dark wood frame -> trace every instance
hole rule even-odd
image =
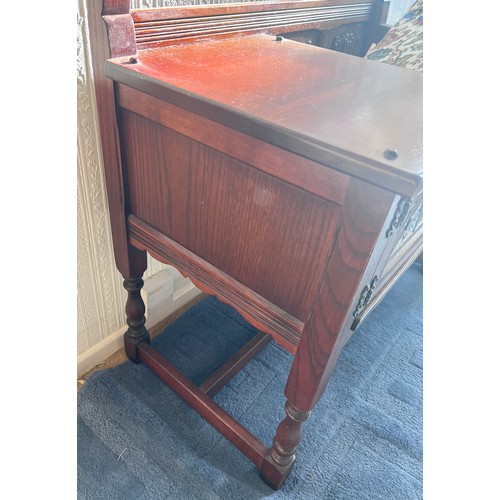
[[[290,9],[296,10],[300,14],[306,7],[319,7],[340,4],[354,4],[355,0],[336,1],[320,0],[309,0],[297,2],[278,1],[191,7],[149,9],[130,11],[130,0],[96,0],[89,3],[89,18],[92,58],[104,164],[114,248],[121,248],[127,245],[127,234],[124,201],[121,196],[123,185],[118,133],[115,112],[115,100],[113,82],[104,76],[104,64],[107,59],[125,56],[135,57],[142,43],[137,42],[136,23],[156,22],[159,18],[177,22],[177,26],[182,25],[186,19],[195,18],[211,19],[218,15],[226,16],[255,13],[259,15]],[[386,23],[389,2],[381,0],[373,0],[372,9],[359,16],[335,20],[295,21],[291,27],[284,19],[276,26],[267,25],[263,27],[226,32],[222,29],[216,36],[233,36],[244,32],[248,34],[258,32],[273,33],[271,34],[301,32],[312,27],[328,33],[334,28],[355,22],[366,22],[367,26],[364,36],[363,46],[366,51],[371,44],[380,40],[387,30]],[[115,250],[115,257],[118,269],[129,276],[131,270],[127,256]],[[183,41],[198,41],[200,37],[190,36]],[[169,38],[163,43],[171,43],[173,39]],[[332,39],[331,33],[323,39]]]
[[[399,252],[393,253],[395,244],[407,228],[408,218],[418,209],[422,186],[420,177],[399,178],[379,173],[373,174],[368,183],[345,172],[322,168],[321,158],[298,158],[293,149],[277,151],[272,144],[263,144],[260,137],[246,137],[241,130],[228,128],[228,123],[216,115],[211,125],[232,136],[235,143],[246,141],[271,159],[290,154],[290,168],[266,172],[338,205],[339,225],[310,309],[300,319],[265,299],[131,213],[129,206],[127,176],[122,161],[124,146],[119,137],[123,132],[118,109],[141,113],[151,102],[179,119],[173,128],[209,145],[207,137],[194,137],[197,117],[188,108],[182,109],[151,95],[144,102],[144,94],[105,77],[105,60],[126,57],[132,65],[144,49],[178,43],[190,43],[210,37],[224,38],[264,32],[310,42],[311,31],[322,33],[316,40],[320,46],[330,47],[338,29],[343,37],[347,26],[363,24],[362,34],[353,50],[363,53],[383,32],[380,20],[387,2],[377,1],[362,3],[353,0],[274,2],[130,11],[128,0],[103,0],[90,3],[89,14],[94,73],[116,266],[123,277],[128,296],[126,307],[128,329],[125,335],[125,351],[133,362],[142,362],[251,460],[258,468],[264,481],[275,489],[279,488],[290,473],[301,436],[301,426],[321,396],[343,346],[372,307],[378,303],[398,277],[420,253],[422,246],[421,228],[414,232]],[[140,293],[147,264],[146,252],[161,261],[175,266],[203,290],[227,302],[264,333],[253,340],[198,388],[151,348],[145,324],[145,308]],[[210,397],[272,338],[295,356],[286,388],[285,417],[278,427],[272,446],[268,448],[216,404]],[[274,168],[272,160],[257,167],[262,170]],[[307,163],[309,176],[302,175],[301,163]],[[349,258],[346,248],[355,249],[356,259]],[[401,202],[410,204],[402,216]],[[243,150],[233,154],[243,154],[242,161],[249,160]],[[358,227],[362,219],[363,232]]]

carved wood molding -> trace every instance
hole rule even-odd
[[[184,274],[190,277],[197,287],[209,294],[214,295],[220,300],[228,303],[238,311],[245,319],[257,328],[272,335],[276,342],[293,354],[295,353],[304,325],[301,321],[268,301],[229,276],[159,232],[132,214],[128,219],[129,234],[130,242],[137,248],[144,247],[155,258],[166,264],[173,265]]]
[[[308,2],[264,2],[247,5],[238,5],[174,8],[130,11],[135,27],[137,49],[144,49],[176,43],[193,41],[202,38],[218,36],[239,36],[264,32],[274,34],[310,29],[331,29],[342,23],[351,22],[364,22],[369,20],[374,2],[356,2],[339,5],[331,1],[310,1]]]
[[[406,217],[411,206],[411,203],[409,199],[402,197],[399,201],[395,212],[392,219],[389,227],[386,232],[386,237],[388,238],[392,236],[397,228],[402,224]]]
[[[404,228],[399,238],[398,242],[394,248],[393,253],[395,253],[415,234],[419,231],[423,224],[423,205],[421,201],[420,203],[415,205],[404,223]]]

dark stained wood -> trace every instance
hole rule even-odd
[[[423,244],[423,238],[420,236],[412,240],[410,245],[406,248],[404,254],[399,255],[399,259],[391,265],[391,268],[386,272],[384,277],[377,284],[377,292],[372,298],[363,310],[360,315],[355,317],[350,330],[355,331],[356,329],[376,306],[380,303],[387,293],[406,270],[416,261],[422,256]],[[345,338],[347,342],[349,337]]]
[[[214,121],[125,86],[118,83],[117,88],[118,105],[163,126],[195,140],[242,162],[318,196],[342,206],[349,180],[349,176],[290,152],[244,134]]]
[[[310,411],[303,412],[296,409],[287,401],[285,405],[285,412],[286,416],[278,426],[272,447],[266,452],[265,459],[262,465],[260,473],[261,478],[270,486],[274,489],[279,489],[287,478],[291,470],[296,458],[296,451],[302,436],[302,424],[310,415]]]
[[[128,328],[124,336],[124,346],[126,354],[133,362],[138,363],[139,361],[137,350],[138,345],[142,342],[150,343],[150,336],[148,331],[145,326],[145,305],[141,296],[141,290],[144,284],[142,277],[147,267],[147,263],[146,252],[130,246],[128,249],[130,275],[125,277],[123,285],[127,292],[127,298],[125,310],[127,318],[127,322]]]
[[[382,229],[386,227],[395,203],[395,196],[388,192],[356,180],[351,185],[342,210],[339,234],[329,263],[324,276],[320,292],[312,314],[304,329],[285,390],[285,394],[293,406],[302,411],[308,411],[314,406],[321,395],[332,371],[339,353],[337,340],[350,329],[351,315],[356,305],[359,294],[366,282],[370,281],[385,246],[385,236]]]
[[[212,397],[251,360],[271,341],[272,337],[264,332],[259,332],[229,359],[207,378],[203,383],[199,385],[200,390],[209,396]]]
[[[182,8],[172,8],[141,10],[132,11],[135,27],[137,43],[140,50],[180,43],[190,43],[216,37],[224,38],[261,33],[278,34],[314,29],[325,31],[346,23],[362,23],[366,26],[364,31],[366,39],[369,35],[375,8],[377,2],[369,1],[362,2],[354,0],[331,0],[332,1],[272,2],[257,2],[227,5],[190,6]]]
[[[370,19],[367,28],[368,33],[364,40],[363,55],[365,55],[371,45],[379,42],[390,27],[385,24],[387,20],[390,5],[390,1],[379,0],[374,5],[370,13]]]
[[[115,16],[126,17],[128,8],[125,1],[109,1],[95,0],[88,3],[88,13],[90,40],[92,48],[93,76],[96,93],[102,149],[105,171],[107,195],[111,224],[114,253],[116,265],[121,274],[127,278],[133,275],[130,271],[124,201],[122,169],[121,165],[120,144],[116,119],[113,82],[104,76],[104,65],[106,60],[115,56],[135,53],[135,40],[132,32],[127,30],[118,37],[123,48],[112,47],[113,42],[108,39],[108,26]],[[107,22],[102,17],[103,11],[107,17]],[[129,38],[124,41],[124,36]]]
[[[129,64],[120,58],[106,64],[106,74],[115,80],[152,96],[201,115],[234,129],[345,173],[364,179],[402,195],[412,195],[419,183],[422,171],[422,77],[420,73],[287,40],[277,41],[271,36],[258,35],[247,37],[172,46],[141,52],[138,64]],[[399,156],[388,160],[383,153],[388,149],[398,149]],[[372,133],[384,123],[384,133]]]
[[[146,250],[157,260],[174,266],[183,274],[190,277],[196,286],[208,294],[215,295],[220,300],[231,305],[248,321],[258,329],[269,333],[275,341],[291,353],[295,352],[304,323],[232,278],[139,219],[133,215],[129,215],[130,243],[138,248]]]
[[[302,321],[306,319],[317,292],[317,283],[323,272],[331,245],[335,236],[339,208],[300,189],[278,180],[213,149],[131,113],[123,111],[121,123],[124,155],[127,169],[130,211],[134,215],[269,301]],[[314,260],[303,259],[314,252]]]
[[[351,323],[349,313],[355,306],[357,296],[366,276],[372,273],[384,248],[382,230],[387,224],[388,217],[394,205],[395,195],[358,181],[352,182],[343,207],[339,234],[329,263],[324,276],[318,298],[309,320],[306,324],[294,358],[285,389],[288,404],[303,418],[292,418],[288,412],[279,426],[271,449],[266,456],[266,462],[260,474],[269,485],[279,487],[288,475],[295,459],[295,452],[300,440],[300,427],[302,422],[313,408],[323,393],[344,344],[343,337],[348,333]]]
[[[423,250],[423,223],[422,219],[423,205],[423,192],[415,193],[413,200],[399,200],[396,211],[391,220],[389,227],[390,231],[386,231],[386,238],[391,241],[385,247],[375,273],[378,277],[376,290],[366,307],[364,307],[360,314],[356,315],[350,329],[354,331],[383,298],[397,280],[404,272],[421,254]],[[401,219],[399,208],[402,201],[408,202],[409,206],[405,217]],[[396,219],[397,223],[394,228]]]
[[[135,23],[155,21],[186,19],[194,19],[202,17],[211,18],[209,17],[236,14],[234,13],[248,14],[259,12],[265,12],[285,10],[296,10],[298,15],[303,10],[316,7],[316,8],[327,7],[334,5],[350,6],[358,4],[363,5],[368,5],[376,3],[372,1],[362,2],[358,0],[337,1],[333,0],[302,0],[293,2],[286,0],[282,0],[246,2],[235,4],[223,4],[182,6],[173,8],[159,8],[131,10],[131,14]]]
[[[320,32],[315,41],[326,45],[334,43],[334,33],[324,29],[333,11],[344,11],[337,34],[364,27],[347,14],[368,7],[368,28],[376,23],[386,2],[327,1],[271,2],[244,5],[153,10],[129,13],[124,1],[106,1],[102,21],[99,1],[91,7],[97,45],[96,64],[115,56],[104,65],[111,80],[103,85],[102,72],[97,77],[108,190],[116,260],[128,291],[126,349],[130,358],[144,363],[257,466],[264,481],[277,490],[292,470],[301,438],[302,426],[321,396],[340,353],[357,323],[362,320],[421,251],[422,231],[419,216],[422,187],[422,149],[421,74],[267,35],[242,36],[250,30],[281,29],[283,33],[303,30],[298,37]],[[139,297],[147,254],[178,269],[204,291],[233,306],[242,316],[295,355],[285,390],[285,414],[269,449],[212,401],[204,391],[212,393],[239,368],[265,340],[259,338],[198,388],[152,350],[144,323],[144,305]],[[171,40],[199,42],[168,45]],[[140,49],[158,42],[167,46]],[[356,44],[367,42],[368,38],[357,38]],[[215,39],[202,40],[211,32]],[[319,18],[311,18],[316,7]]]
[[[266,449],[262,443],[194,384],[163,358],[147,343],[141,343],[138,347],[139,359],[143,363],[178,395],[204,418],[219,432],[252,461],[257,467],[261,467]]]
[[[102,18],[106,25],[110,51],[110,57],[115,57],[128,56],[137,52],[136,40],[133,20],[129,12],[130,6],[130,0],[113,0],[103,2],[102,13]],[[101,0],[95,3],[101,4]]]

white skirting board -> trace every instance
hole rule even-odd
[[[142,293],[146,306],[146,327],[150,329],[165,319],[199,295],[201,291],[188,280],[179,275],[174,277],[171,271],[164,270],[145,281]],[[128,327],[124,326],[107,337],[77,357],[77,377],[79,378],[119,350],[123,347],[123,335]]]

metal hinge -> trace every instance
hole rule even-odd
[[[398,203],[397,207],[395,211],[389,227],[386,232],[386,237],[389,238],[405,219],[411,206],[411,202],[406,198],[401,198]]]
[[[374,291],[377,280],[378,282],[379,276],[375,275],[369,285],[365,286],[362,291],[356,307],[353,313],[353,317],[358,317],[368,304]]]

